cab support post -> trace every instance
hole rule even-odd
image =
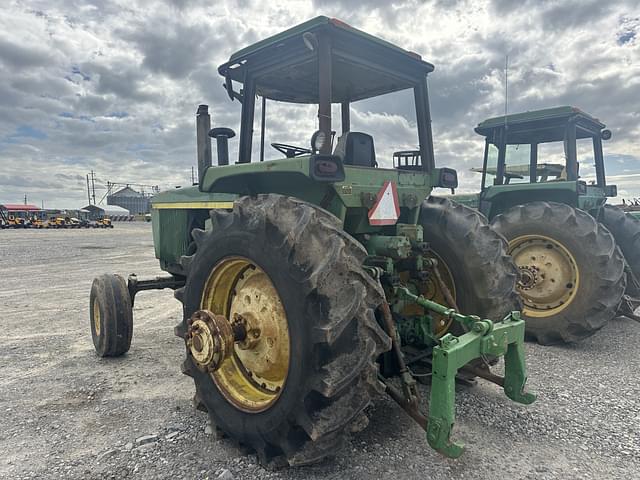
[[[420,149],[423,169],[428,172],[435,168],[434,152],[431,123],[430,110],[428,99],[428,93],[427,78],[425,75],[414,88],[414,92]]]
[[[319,106],[318,110],[319,126],[319,130],[325,133],[327,140],[331,138],[331,125],[332,75],[331,40],[329,36],[325,34],[318,34],[318,70],[319,74],[318,83],[318,94]],[[325,141],[320,149],[320,154],[331,154],[331,141]]]
[[[238,163],[251,163],[251,153],[253,133],[253,126],[255,102],[255,80],[250,74],[246,74],[243,86],[242,97],[241,128],[239,146],[239,156]]]

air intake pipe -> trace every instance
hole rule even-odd
[[[197,140],[198,181],[201,186],[206,169],[212,165],[212,160],[211,141],[208,134],[211,126],[210,117],[208,110],[208,105],[198,105],[198,109],[196,114]]]
[[[208,134],[211,137],[215,138],[217,142],[217,162],[219,166],[224,166],[229,164],[228,139],[234,137],[235,133],[232,129],[224,127],[218,127],[210,130]]]

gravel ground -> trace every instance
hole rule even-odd
[[[471,479],[640,478],[640,349],[640,324],[617,318],[596,335],[579,345],[562,347],[526,346],[531,390],[538,394],[538,401],[529,407],[511,403],[493,384],[479,383],[474,387],[458,387],[456,437],[465,441],[468,449],[460,460],[445,459],[427,446],[425,435],[393,402],[381,396],[370,409],[370,426],[352,438],[349,447],[336,458],[312,467],[266,471],[257,464],[255,457],[207,429],[207,415],[192,408],[193,383],[178,371],[184,344],[172,334],[182,310],[170,291],[143,292],[137,297],[134,315],[134,336],[130,353],[119,359],[99,359],[94,353],[88,325],[88,297],[92,277],[104,272],[127,274],[135,271],[141,276],[160,274],[154,254],[149,224],[117,224],[113,230],[36,231],[3,230],[0,234],[1,283],[0,305],[0,478],[170,478],[227,479],[264,478],[281,479],[458,478]],[[425,398],[429,387],[420,387]]]

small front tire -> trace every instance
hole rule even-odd
[[[121,356],[130,349],[133,327],[133,321],[132,304],[126,281],[122,276],[111,274],[104,274],[94,279],[91,289],[90,298],[90,327],[95,350],[100,357],[110,357]]]

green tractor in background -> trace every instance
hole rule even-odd
[[[435,168],[426,78],[434,67],[416,55],[331,18],[319,17],[242,50],[219,67],[229,99],[242,103],[237,163],[230,165],[228,141],[236,132],[226,127],[211,128],[207,105],[200,105],[197,114],[199,185],[161,193],[153,198],[152,221],[156,257],[170,276],[147,280],[106,274],[94,280],[91,291],[90,316],[94,345],[100,356],[119,356],[129,349],[133,325],[132,304],[139,290],[173,288],[185,315],[174,331],[185,343],[185,359],[181,370],[195,382],[194,404],[207,411],[214,425],[237,441],[256,450],[261,461],[301,465],[316,462],[340,450],[348,433],[366,426],[365,410],[374,394],[386,392],[427,432],[428,444],[444,455],[456,458],[462,453],[462,445],[450,439],[454,421],[456,376],[481,377],[500,386],[511,400],[529,405],[536,397],[525,392],[524,323],[519,317],[516,286],[517,270],[506,252],[507,245],[475,210],[429,194],[434,187],[455,188],[458,177],[453,169]],[[415,104],[418,150],[395,152],[395,168],[381,168],[371,135],[351,130],[350,103],[404,90]],[[285,158],[263,162],[267,98],[271,102],[317,106],[318,130],[311,136],[310,147],[271,143]],[[427,417],[420,411],[415,372],[432,379]],[[256,99],[261,99],[260,161],[252,161]],[[341,104],[341,135],[333,147],[332,104]],[[504,377],[491,372],[489,366],[504,357]],[[217,166],[212,166],[210,136],[217,140]],[[389,381],[398,375],[400,388]]]
[[[542,344],[576,342],[593,334],[619,313],[633,317],[640,275],[640,221],[617,207],[606,204],[607,198],[617,196],[616,186],[606,184],[602,142],[612,135],[599,120],[574,107],[565,106],[492,118],[481,122],[474,130],[485,138],[483,168],[473,170],[482,173],[481,192],[476,195],[455,195],[456,200],[477,209],[489,219],[493,228],[508,240],[510,253],[519,269],[518,289],[524,304],[523,314],[527,325],[527,334]]]

